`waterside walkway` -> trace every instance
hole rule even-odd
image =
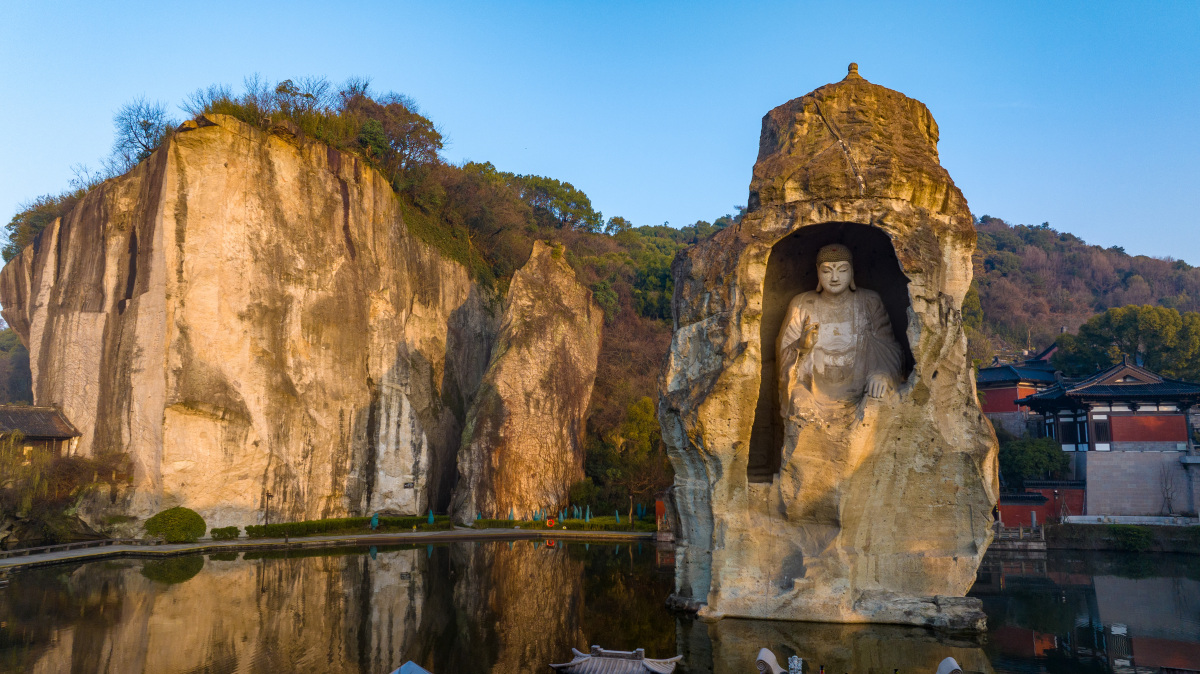
[[[378,534],[347,534],[290,538],[239,539],[228,541],[203,540],[189,544],[136,545],[124,544],[40,553],[0,559],[0,573],[19,568],[119,557],[155,558],[186,554],[264,550],[293,550],[349,546],[357,547],[437,543],[480,540],[514,540],[539,539],[597,542],[617,542],[654,540],[654,532],[633,532],[531,529],[476,529],[457,527],[451,530]]]

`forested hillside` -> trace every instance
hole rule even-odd
[[[1200,269],[1178,260],[1129,255],[1121,247],[1105,248],[1089,244],[1073,234],[1056,231],[1048,225],[1011,225],[1000,219],[985,215],[977,219],[978,246],[975,258],[975,284],[964,308],[972,339],[972,357],[988,363],[994,353],[1009,353],[1026,349],[1040,349],[1054,342],[1063,329],[1073,333],[1089,318],[1110,308],[1131,305],[1159,305],[1183,312],[1200,310]]]

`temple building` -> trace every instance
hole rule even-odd
[[[21,445],[27,455],[35,448],[45,448],[57,456],[69,455],[74,453],[80,433],[66,418],[60,410],[54,407],[18,405],[0,405],[0,439],[19,434]]]
[[[1039,436],[1055,438],[1073,458],[1068,478],[1085,481],[1084,516],[1167,516],[1196,513],[1200,492],[1200,456],[1196,455],[1195,438],[1197,432],[1194,406],[1200,405],[1200,384],[1167,378],[1137,365],[1127,357],[1122,362],[1106,370],[1080,380],[1059,379],[1054,385],[1015,400],[1015,404],[1042,416]]]
[[[979,369],[976,375],[976,384],[980,406],[993,425],[1019,437],[1034,434],[1031,424],[1040,420],[1033,416],[1027,406],[1017,404],[1016,400],[1036,393],[1055,384],[1055,369],[1049,360],[1058,346],[1053,345],[1020,363],[1002,364],[997,362],[990,367]]]

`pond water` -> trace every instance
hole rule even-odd
[[[951,639],[922,629],[880,626],[845,626],[726,619],[709,625],[667,610],[663,603],[673,587],[673,553],[648,543],[615,545],[515,541],[309,551],[229,553],[155,560],[123,559],[31,569],[14,573],[8,587],[0,590],[0,672],[320,672],[386,674],[410,658],[437,674],[468,672],[549,672],[548,663],[569,661],[571,647],[644,648],[650,657],[685,656],[678,672],[730,674],[755,671],[753,657],[765,645],[781,656],[801,654],[813,672],[853,673],[933,672],[941,658],[951,654],[970,672],[1158,671],[1160,667],[1200,670],[1200,560],[1191,557],[1072,554],[1030,561],[987,559],[973,594],[984,600],[991,630],[983,639]]]

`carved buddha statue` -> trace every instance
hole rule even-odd
[[[855,288],[851,250],[842,244],[831,244],[820,249],[817,256],[817,290],[800,293],[790,301],[777,343],[781,412],[784,418],[803,416],[806,410],[823,408],[831,404],[857,404],[865,395],[875,398],[885,397],[898,383],[901,361],[901,349],[894,337],[889,319],[879,295],[875,291]]]

